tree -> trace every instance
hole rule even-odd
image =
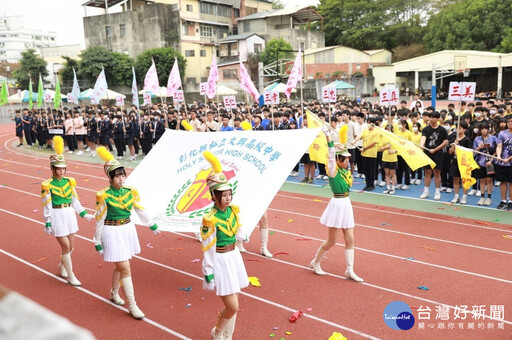
[[[47,66],[47,62],[36,54],[36,51],[33,49],[28,49],[25,51],[21,52],[22,57],[18,68],[14,70],[13,75],[17,80],[21,88],[28,88],[29,84],[29,80],[31,77],[33,85],[38,83],[39,73],[43,78],[49,75],[49,73],[46,67]]]
[[[134,67],[137,75],[137,84],[143,84],[145,76],[152,63],[152,58],[155,62],[160,86],[166,86],[170,72],[176,58],[178,58],[178,65],[182,81],[185,77],[186,59],[182,56],[180,52],[173,48],[169,47],[167,48],[159,48],[147,50],[142,53],[136,58]]]
[[[92,46],[83,51],[80,55],[81,60],[78,64],[78,68],[77,72],[84,85],[84,87],[92,87],[95,83],[97,78],[103,67],[108,84],[112,86],[131,86],[132,73],[131,68],[133,64],[133,59],[124,54],[109,51],[105,48],[101,46]]]
[[[512,16],[502,14],[509,13],[512,6],[512,0],[462,0],[447,7],[442,11],[432,16],[429,21],[427,32],[424,38],[424,42],[429,52],[434,52],[446,49],[455,50],[474,50],[511,52],[511,47],[508,42],[511,38],[509,29],[512,25]]]
[[[284,4],[279,0],[274,0],[272,4],[272,8],[273,10],[280,9],[284,9]]]
[[[266,45],[264,51],[260,55],[260,60],[265,66],[279,59],[288,58],[293,58],[293,52],[284,52],[287,51],[291,51],[293,46],[289,43],[283,38],[273,39],[269,41]]]
[[[341,44],[356,49],[364,50],[380,48],[391,49],[397,46],[421,42],[425,31],[424,27],[427,11],[430,7],[433,0],[427,0],[420,2],[412,0],[389,0],[385,1],[369,0],[321,0],[317,10],[324,18],[324,29],[327,46],[337,45]],[[317,24],[317,30],[321,29]]]
[[[421,43],[406,45],[396,47],[392,51],[392,62],[396,62],[409,59],[420,56],[424,55],[427,53],[425,45]]]
[[[62,84],[66,87],[73,83],[74,76],[73,71],[74,67],[76,72],[78,69],[78,61],[70,57],[66,56],[61,56],[64,60],[63,67],[60,71],[60,75],[62,80]]]

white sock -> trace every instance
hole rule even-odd
[[[436,191],[436,194],[440,193],[440,188],[436,188],[435,193]]]
[[[429,191],[429,187],[424,187],[424,193],[428,193]]]

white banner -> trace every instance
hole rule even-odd
[[[66,95],[68,103],[75,103],[75,96],[74,98],[73,93],[67,93],[67,95]],[[77,102],[77,99],[76,100]]]
[[[200,95],[206,95],[206,93],[208,89],[208,82],[202,82],[199,87],[200,91]]]
[[[119,106],[124,106],[124,98],[121,96],[116,96],[116,105]]]
[[[47,93],[44,96],[44,101],[47,103],[51,103],[53,100],[51,94]]]
[[[217,156],[222,165],[224,173],[233,187],[233,204],[240,206],[240,221],[244,229],[243,234],[250,234],[297,162],[320,131],[320,129],[296,129],[275,131],[238,131],[215,133],[201,133],[173,130],[167,130],[150,152],[130,175],[126,182],[128,186],[133,186],[139,190],[142,205],[150,216],[154,218],[162,231],[196,232],[200,230],[203,216],[210,211],[212,204],[206,181],[211,170],[210,165],[201,154],[208,149]],[[136,214],[132,214],[135,223],[141,224]],[[156,180],[155,173],[159,174]]]
[[[149,92],[147,92],[143,94],[143,105],[147,105],[151,104],[151,93]]]
[[[223,96],[224,107],[227,109],[232,109],[237,107],[236,103],[236,99],[235,96]]]
[[[179,103],[184,102],[184,94],[182,90],[176,90],[173,94],[173,101]]]
[[[476,82],[450,82],[449,87],[449,93],[448,100],[474,101],[475,94],[476,90]]]
[[[388,88],[380,90],[380,105],[385,106],[399,105],[399,93],[397,88]]]
[[[275,104],[279,104],[280,102],[279,92],[277,91],[265,91],[264,94],[264,104],[269,105]]]
[[[323,87],[322,90],[322,101],[325,103],[335,103],[337,100],[336,92],[336,88],[334,87]]]

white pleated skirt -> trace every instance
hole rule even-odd
[[[215,256],[213,269],[216,291],[216,295],[223,296],[239,293],[241,290],[249,285],[249,281],[240,251],[237,247],[233,250],[225,253],[215,253]]]
[[[328,227],[336,228],[345,229],[353,228],[355,225],[352,206],[349,197],[339,198],[333,198],[329,202],[320,219],[320,223]]]
[[[56,237],[62,237],[70,235],[75,233],[79,230],[76,215],[74,209],[71,207],[65,207],[67,208],[52,209],[51,213],[52,235]]]
[[[131,222],[125,225],[113,226],[104,225],[102,233],[103,259],[107,262],[120,262],[130,260],[135,255],[141,252],[140,244],[135,226],[133,222]]]

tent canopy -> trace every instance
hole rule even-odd
[[[161,87],[160,87],[158,92],[159,93],[155,94],[150,91],[144,90],[139,91],[139,94],[144,94],[147,92],[151,93],[151,97],[168,97],[167,92],[167,88],[163,86]]]
[[[350,84],[340,80],[337,80],[325,86],[326,87],[334,87],[338,90],[345,89],[354,89],[354,86]]]
[[[55,91],[48,89],[46,89],[43,91],[44,95],[49,94],[51,95],[52,101],[55,96]],[[23,91],[22,92],[24,93],[22,99],[23,102],[28,102],[29,100],[29,91],[27,90]],[[38,97],[38,93],[36,92],[32,92],[32,98],[34,102],[36,102]],[[67,100],[67,96],[61,93],[61,96],[62,100]]]
[[[284,93],[286,88],[286,84],[275,82],[265,88],[265,91],[276,91],[280,93]],[[296,93],[296,88],[292,89],[292,93]]]
[[[114,100],[117,98],[116,97],[120,96],[125,99],[127,97],[126,96],[120,93],[107,89],[106,93],[105,94],[101,99],[102,100]],[[89,88],[89,89],[82,91],[79,99],[83,100],[86,99],[91,99],[93,91],[93,89]]]
[[[237,91],[228,87],[223,85],[219,85],[216,90],[216,94],[219,95],[237,95]]]

